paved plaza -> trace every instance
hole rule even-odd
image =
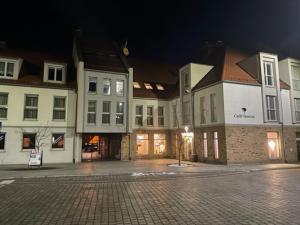
[[[300,224],[300,169],[257,171],[247,172],[216,172],[180,174],[168,173],[155,173],[149,174],[145,173],[138,176],[126,175],[92,176],[54,177],[16,179],[0,186],[0,224],[10,225],[36,225],[41,224],[58,225],[67,224],[82,225],[99,224],[103,225],[134,224],[140,225],[153,224],[170,224],[174,225],[193,224],[247,224],[251,225],[256,224],[262,225],[279,224]]]

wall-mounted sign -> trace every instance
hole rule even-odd
[[[256,117],[254,115],[240,114],[234,114],[234,118],[239,119],[253,119]]]

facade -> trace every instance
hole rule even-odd
[[[279,60],[277,55],[268,53],[247,54],[220,44],[204,47],[194,61],[182,66],[170,65],[125,57],[120,47],[112,42],[87,40],[77,35],[74,40],[72,59],[56,57],[35,53],[13,51],[5,49],[0,49],[0,119],[2,126],[0,137],[0,164],[24,164],[28,162],[29,152],[35,149],[43,149],[44,163],[59,163],[110,160],[131,160],[161,158],[182,158],[188,160],[214,163],[297,162],[300,152],[300,61],[290,58]]]

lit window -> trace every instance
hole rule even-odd
[[[156,84],[157,89],[160,90],[165,90],[163,86],[160,84]]]
[[[66,98],[64,97],[54,97],[54,102],[53,115],[53,119],[56,120],[65,120],[66,104]]]
[[[216,132],[214,132],[214,151],[215,159],[219,159],[219,155],[218,140],[218,133]]]
[[[158,125],[160,126],[164,126],[164,107],[160,106],[158,108]]]
[[[154,154],[159,155],[159,154],[163,154],[166,150],[166,135],[164,134],[154,134]]]
[[[136,111],[135,124],[139,126],[143,126],[143,106],[141,105],[136,105]]]
[[[24,115],[24,119],[37,119],[38,113],[38,96],[36,95],[25,95],[25,102]]]
[[[273,63],[268,61],[264,61],[266,62],[263,62],[264,73],[265,85],[269,86],[273,86],[274,85],[273,76]]]
[[[147,106],[147,126],[153,126],[153,106]]]
[[[203,96],[204,97],[200,97],[200,122],[201,124],[205,124],[206,123],[205,112],[205,97]]]
[[[48,69],[48,81],[62,83],[63,81],[64,70],[62,66],[49,66]]]
[[[120,80],[117,80],[116,83],[116,94],[119,96],[124,96],[124,81]]]
[[[291,68],[293,87],[294,90],[300,90],[300,66],[292,65]]]
[[[116,124],[123,124],[124,122],[124,102],[117,102],[116,115]]]
[[[0,93],[0,118],[5,119],[7,118],[8,106],[8,93]]]
[[[23,136],[23,141],[22,148],[25,149],[35,149],[36,143],[36,134],[34,133],[24,133]]]
[[[276,96],[266,96],[266,99],[267,103],[266,101],[267,111],[267,119],[270,121],[277,121],[277,111]]]
[[[279,142],[278,137],[278,133],[276,132],[268,132],[267,134],[268,146],[268,150],[269,158],[272,159],[279,159],[280,157]]]
[[[9,78],[13,77],[14,73],[14,63],[10,62],[2,61],[0,61],[0,77],[4,77]]]
[[[104,101],[102,105],[103,106],[102,109],[102,124],[110,124],[110,102],[108,101]]]
[[[108,79],[103,79],[103,94],[106,95],[110,95],[111,93],[111,81]]]
[[[136,143],[137,151],[137,155],[148,155],[148,147],[149,143],[148,138],[148,134],[137,134],[136,137]]]
[[[52,134],[52,149],[63,149],[64,147],[64,134],[60,133],[61,134],[56,133],[58,134]]]
[[[141,88],[140,84],[137,82],[133,82],[133,87],[138,89]]]
[[[0,150],[2,150],[2,152],[5,148],[5,133],[0,133]]]
[[[295,100],[295,113],[296,121],[299,122],[300,122],[300,99],[298,98],[293,99]],[[1,106],[1,102],[0,104]]]
[[[153,88],[150,83],[144,83],[146,89],[153,89]]]
[[[210,97],[211,114],[211,122],[217,122],[216,111],[216,98],[215,94],[211,94]]]
[[[203,134],[203,144],[204,154],[204,158],[207,158],[208,156],[207,140],[207,134],[205,131]]]
[[[96,111],[97,101],[93,100],[89,100],[88,103],[87,121],[88,124],[96,124]]]
[[[95,77],[89,77],[89,82],[88,91],[91,93],[96,93],[97,91],[97,78]]]

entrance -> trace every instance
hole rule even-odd
[[[190,140],[186,139],[184,141],[184,159],[186,160],[190,160],[190,159],[192,152],[192,142]]]
[[[121,156],[121,134],[83,134],[82,139],[82,161],[92,161],[113,160],[120,160]]]

